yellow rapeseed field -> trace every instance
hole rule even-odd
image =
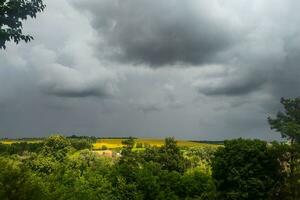
[[[11,144],[16,142],[14,141],[0,141],[0,143],[5,144]]]
[[[99,139],[93,144],[93,148],[96,149],[100,149],[104,147],[108,148],[109,149],[113,149],[122,147],[122,141],[125,139]],[[159,147],[163,145],[164,143],[164,139],[150,138],[139,138],[135,140],[136,144],[142,144],[143,147],[148,146],[155,146]],[[213,146],[217,146],[217,145],[202,143],[195,142],[184,140],[177,140],[177,142],[178,146],[183,147],[196,147]]]
[[[118,138],[120,139],[97,139],[96,143],[93,144],[93,148],[94,150],[106,148],[107,149],[113,149],[120,148],[124,145],[122,145],[122,141],[126,139],[122,139]],[[164,143],[164,139],[156,138],[137,138],[139,139],[135,139],[136,144],[141,144],[143,148],[146,147],[151,146],[155,146],[159,147],[163,145]],[[177,140],[177,142],[178,146],[183,147],[200,147],[211,146],[218,147],[219,145],[210,144],[206,143],[201,143],[184,140]],[[0,143],[5,144],[9,144],[23,142],[34,143],[38,142],[42,142],[42,140],[28,140],[24,141],[20,140],[0,140]]]

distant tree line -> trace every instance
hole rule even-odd
[[[10,144],[4,144],[0,142],[0,155],[9,155],[16,154],[21,155],[25,153],[38,153],[41,151],[45,144],[44,143],[48,140],[46,139],[42,140],[44,141],[31,142],[33,141],[27,142],[28,141],[22,142],[14,142]],[[94,140],[84,138],[66,138],[69,142],[71,146],[74,150],[91,149],[94,142]]]
[[[41,149],[43,145],[42,143],[35,143],[21,142],[17,142],[10,144],[2,144],[0,141],[0,154],[6,154],[10,155],[15,154],[21,154],[25,152],[34,152],[38,153]]]
[[[220,145],[224,144],[224,141],[219,141],[205,140],[191,140],[191,142],[203,143],[208,144],[219,144]]]

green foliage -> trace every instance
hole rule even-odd
[[[113,189],[108,179],[99,174],[95,174],[91,172],[85,172],[84,176],[80,176],[74,170],[70,169],[66,169],[62,175],[57,177],[56,182],[55,188],[52,194],[51,194],[53,199],[71,199],[78,200],[82,199],[95,200],[102,200],[115,199],[113,195]]]
[[[71,147],[71,142],[66,138],[60,135],[52,135],[44,141],[44,145],[42,149],[42,154],[46,156],[52,156],[56,159],[58,160],[62,160],[70,150],[72,146]]]
[[[92,146],[93,141],[88,139],[69,139],[72,147],[76,149],[76,150],[91,149],[92,149],[93,144]]]
[[[189,160],[185,158],[176,143],[175,139],[173,138],[165,138],[165,143],[162,147],[158,148],[154,147],[155,148],[147,148],[143,155],[143,159],[146,161],[151,161],[155,162],[160,163],[161,166],[163,170],[174,171],[176,171],[182,174],[188,168],[190,164]]]
[[[53,157],[50,157],[42,155],[37,155],[39,156],[33,156],[29,159],[26,160],[26,165],[33,171],[38,174],[43,175],[48,175],[52,173],[58,169],[60,164],[60,163],[56,161]]]
[[[179,186],[181,197],[184,197],[192,199],[196,198],[201,199],[215,199],[216,193],[216,189],[212,178],[209,174],[204,171],[204,173],[200,168],[196,168],[191,170],[184,174],[184,175],[181,179],[180,188]]]
[[[180,173],[185,173],[183,172],[187,169],[188,161],[185,159],[180,151],[179,147],[178,147],[174,138],[166,138],[165,140],[165,144],[161,147],[159,151],[160,155],[160,159],[159,162],[161,163],[162,167],[162,169],[165,169],[171,171],[176,171]]]
[[[300,199],[300,168],[299,170],[300,162],[300,97],[293,99],[287,99],[281,98],[281,103],[284,108],[284,112],[278,112],[276,118],[268,118],[269,123],[272,129],[277,130],[275,131],[280,132],[282,137],[289,139],[290,143],[289,148],[285,149],[286,153],[284,155],[288,159],[284,162],[289,164],[285,168],[286,175],[285,180],[285,191],[289,191],[287,197],[293,200]]]
[[[280,175],[281,168],[276,156],[268,148],[266,142],[255,140],[251,140],[235,139],[237,140],[225,141],[223,148],[219,148],[216,152],[212,164],[213,179],[215,179],[218,192],[218,197],[221,199],[236,199],[238,200],[267,199],[274,188],[281,181],[281,173]]]
[[[201,150],[197,148],[180,149],[173,138],[167,138],[164,145],[160,147],[149,147],[142,151],[135,151],[135,140],[130,138],[124,142],[125,146],[121,150],[122,156],[118,158],[106,158],[89,149],[84,147],[89,138],[68,138],[58,135],[52,135],[39,145],[42,145],[39,151],[34,152],[20,150],[18,154],[10,154],[6,153],[0,156],[0,198],[5,200],[16,199],[28,200],[43,199],[77,200],[81,199],[94,200],[167,200],[183,200],[250,199],[293,200],[293,191],[295,186],[291,180],[289,163],[291,148],[300,148],[295,145],[276,143],[269,144],[258,140],[236,140],[226,141],[223,148],[215,149],[205,148]],[[300,152],[294,149],[294,155],[298,156]],[[299,170],[299,164],[295,164],[294,170]],[[25,149],[22,144],[20,149]],[[82,144],[77,140],[83,140]]]
[[[125,155],[128,153],[130,153],[134,147],[135,143],[135,139],[133,137],[129,137],[128,139],[122,141],[122,145],[124,145],[123,149],[122,150],[122,154]]]
[[[41,151],[43,144],[44,143],[35,143],[21,142],[17,142],[19,143],[5,144],[0,143],[0,154],[6,154],[10,155],[15,154],[20,154],[20,155],[24,153],[25,152],[37,152]]]
[[[121,199],[125,199],[129,196],[139,199],[181,199],[194,198],[213,199],[214,189],[215,187],[210,174],[205,175],[204,173],[198,171],[194,173],[191,169],[188,173],[187,170],[189,164],[188,160],[183,155],[181,151],[178,147],[174,138],[167,138],[164,145],[160,148],[156,147],[150,147],[145,149],[145,151],[137,152],[133,152],[132,149],[134,142],[128,142],[129,145],[125,146],[122,152],[125,152],[116,166],[116,170],[115,174],[119,174],[119,178],[114,181],[118,188],[121,188],[123,194]],[[192,183],[197,183],[193,188],[189,188]],[[195,179],[191,178],[195,173]]]
[[[285,112],[278,112],[276,118],[273,118],[269,117],[268,120],[271,127],[271,129],[275,129],[277,131],[281,133],[282,137],[287,137],[287,138],[292,140],[292,142],[295,140],[299,142],[300,142],[300,97],[293,99],[287,99],[281,98],[281,103],[284,107]]]
[[[22,32],[22,20],[26,20],[28,17],[35,18],[37,13],[44,10],[45,6],[41,0],[0,0],[0,50],[1,48],[5,49],[6,47],[5,43],[12,40],[18,44],[22,40],[28,42],[34,38],[29,35],[24,35]]]
[[[137,143],[136,146],[136,148],[143,148],[143,143]]]
[[[148,162],[146,163],[144,163],[143,168],[139,170],[138,171],[136,175],[136,183],[138,190],[143,191],[143,198],[146,199],[155,199],[158,194],[160,190],[160,181],[159,183],[161,169],[160,165],[158,163]]]
[[[216,148],[208,146],[204,146],[206,147],[192,147],[187,149],[184,154],[188,159],[189,160],[192,167],[196,167],[200,165],[211,165],[211,160],[213,159]]]
[[[280,162],[282,169],[281,173],[282,177],[282,180],[276,192],[278,197],[277,199],[284,200],[298,200],[300,197],[300,144],[296,143],[292,145],[288,144],[286,144],[272,143],[272,148],[271,148],[273,155],[274,153]],[[292,154],[295,159],[291,159]]]
[[[26,168],[18,158],[10,158],[0,157],[0,164],[1,168],[0,173],[0,199],[7,200],[23,200],[30,199],[35,200],[42,199],[46,199],[47,191],[44,187],[44,183],[40,177],[35,176],[35,174],[30,172],[28,168]]]

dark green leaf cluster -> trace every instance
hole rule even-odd
[[[284,107],[284,112],[278,112],[276,118],[273,118],[269,117],[268,120],[271,126],[271,129],[273,129],[281,133],[282,137],[287,137],[287,138],[292,140],[292,142],[296,140],[296,141],[300,142],[300,97],[293,99],[287,99],[283,98],[281,99],[281,103]]]
[[[213,178],[215,179],[218,192],[218,198],[223,199],[250,200],[254,199],[261,200],[270,198],[272,192],[276,190],[277,185],[281,182],[282,178],[281,173],[281,167],[277,157],[268,147],[266,142],[258,140],[251,140],[235,139],[237,140],[225,141],[224,147],[218,149],[213,160],[212,164]]]
[[[76,149],[76,150],[91,149],[93,145],[93,141],[89,139],[69,139],[72,147]]]
[[[6,47],[5,43],[12,40],[18,44],[22,40],[28,42],[34,38],[29,35],[24,35],[22,32],[22,20],[26,20],[28,17],[35,18],[37,13],[44,10],[45,6],[41,0],[0,0],[0,50],[1,48],[5,49]]]
[[[20,155],[24,153],[25,152],[40,152],[42,148],[43,144],[43,143],[36,142],[38,143],[21,142],[9,144],[2,144],[0,141],[0,154],[6,154],[10,155],[15,154],[20,154]]]
[[[145,151],[139,152],[132,151],[132,147],[134,143],[132,139],[125,142],[129,144],[123,149],[121,159],[115,166],[115,174],[117,175],[113,181],[113,185],[120,191],[122,191],[119,195],[119,199],[177,199],[214,199],[215,189],[213,181],[210,175],[202,171],[198,168],[190,168],[189,160],[185,158],[173,138],[166,138],[165,143],[162,147],[148,147]]]
[[[284,108],[284,112],[278,112],[276,118],[269,117],[268,120],[271,128],[281,133],[282,137],[288,139],[290,145],[285,149],[285,153],[284,155],[285,159],[283,162],[285,165],[285,170],[286,174],[284,191],[286,192],[288,197],[293,200],[300,199],[300,155],[300,97],[296,98],[290,99],[281,98],[281,103]]]

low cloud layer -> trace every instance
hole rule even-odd
[[[182,1],[176,0],[157,1],[137,0],[81,0],[71,1],[46,0],[47,7],[44,13],[39,14],[35,20],[30,20],[24,23],[24,31],[33,35],[35,40],[27,44],[8,44],[7,49],[0,51],[0,137],[24,137],[49,135],[54,132],[60,132],[67,135],[74,134],[105,136],[118,136],[163,137],[172,135],[179,138],[222,140],[227,138],[240,137],[271,139],[278,139],[278,134],[272,133],[269,129],[266,118],[280,109],[279,101],[280,97],[295,97],[300,95],[300,27],[299,3],[293,0],[281,1],[277,0],[253,1],[230,0],[226,1],[210,0],[199,1],[193,0]]]

